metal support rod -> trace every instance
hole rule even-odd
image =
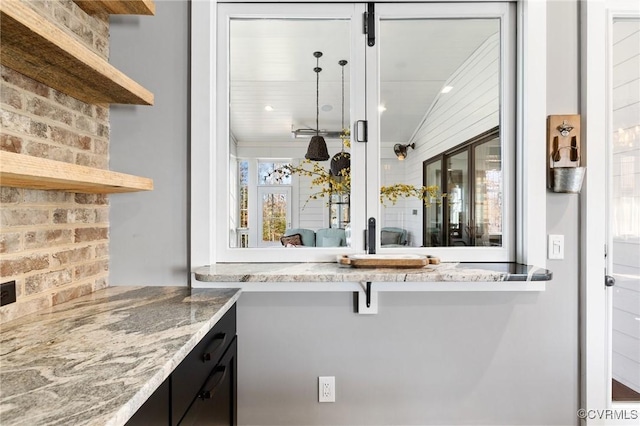
[[[367,308],[370,308],[371,302],[371,282],[367,282],[366,285],[366,304]]]

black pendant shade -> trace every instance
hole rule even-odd
[[[350,168],[350,153],[342,151],[334,155],[331,160],[330,166],[331,174],[336,177],[342,177],[343,175],[341,172],[342,170]]]
[[[307,152],[304,158],[314,161],[325,161],[329,159],[329,155],[326,143],[322,136],[313,136],[310,141]]]
[[[313,69],[316,74],[316,135],[311,138],[305,158],[314,161],[325,161],[330,159],[326,143],[323,137],[319,135],[319,73],[323,70],[319,66],[319,59],[322,55],[322,52],[316,51],[313,54],[317,61],[317,66]]]

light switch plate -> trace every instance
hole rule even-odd
[[[548,259],[559,260],[564,258],[564,235],[560,235],[548,234]]]

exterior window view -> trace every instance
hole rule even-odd
[[[457,426],[623,426],[640,424],[640,3],[636,0],[392,0],[383,2],[244,0],[0,0],[0,425]]]

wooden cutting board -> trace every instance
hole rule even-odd
[[[434,264],[439,263],[439,259],[422,255],[391,255],[345,255],[339,258],[339,263],[357,268],[421,268],[431,263],[432,259]]]

